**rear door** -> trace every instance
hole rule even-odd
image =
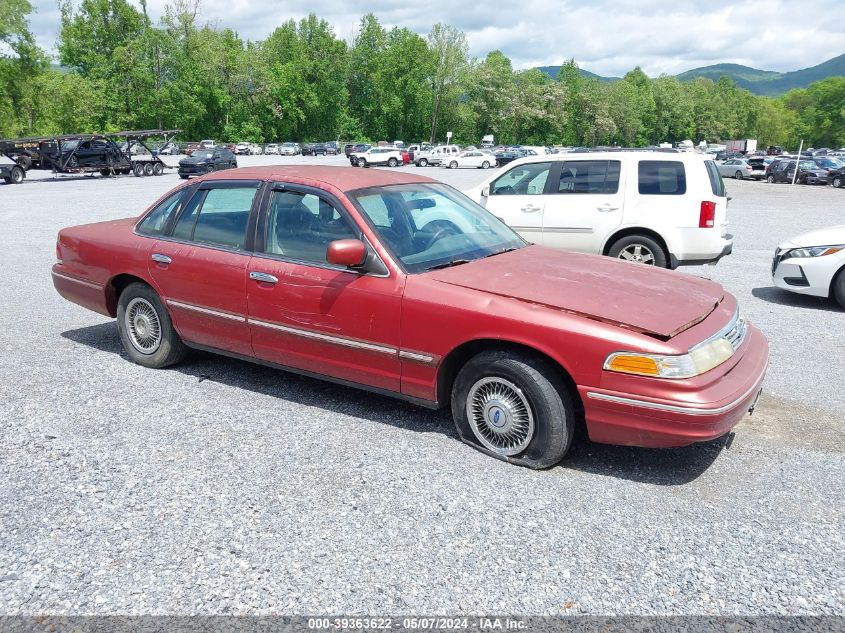
[[[549,161],[515,165],[511,167],[500,176],[490,183],[488,197],[482,197],[482,202],[487,209],[523,236],[526,240],[536,243],[543,243],[543,217],[547,187],[553,163]]]
[[[625,201],[624,188],[621,183],[621,160],[578,159],[556,163],[550,180],[543,218],[543,244],[547,246],[590,253],[599,253],[605,240],[622,222]]]
[[[252,355],[251,341],[246,319],[246,276],[251,254],[255,207],[260,183],[256,181],[213,181],[201,184],[181,210],[168,234],[157,240],[150,251],[149,272],[169,310],[179,333],[187,341],[204,346],[246,355]]]

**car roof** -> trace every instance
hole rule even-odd
[[[549,155],[526,156],[508,163],[509,167],[514,165],[560,161],[607,160],[626,160],[630,161],[637,160],[678,161],[713,160],[712,155],[684,152],[672,153],[649,151],[611,151],[607,152],[578,152]]]
[[[271,165],[258,167],[247,167],[214,172],[202,178],[206,180],[273,180],[284,181],[292,178],[301,181],[310,181],[315,185],[328,184],[343,192],[370,187],[400,184],[423,183],[437,183],[434,179],[413,173],[349,167],[304,165],[292,166]]]

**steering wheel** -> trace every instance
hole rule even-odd
[[[433,236],[429,240],[423,250],[428,250],[440,239],[448,235],[460,235],[460,229],[451,222],[446,221],[443,226],[435,232]]]

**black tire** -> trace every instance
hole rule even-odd
[[[662,246],[652,238],[644,235],[629,235],[614,242],[608,252],[608,256],[629,261],[666,268],[668,263],[668,256]],[[644,259],[637,259],[637,252]],[[647,258],[647,252],[651,254],[651,258]]]
[[[20,166],[16,166],[11,169],[10,176],[7,182],[11,184],[18,184],[22,183],[25,177],[25,172]]]
[[[164,172],[164,166],[160,163],[155,163],[152,168],[154,177],[155,176],[161,176]]]
[[[428,163],[427,159],[423,158],[421,158],[416,163],[418,167],[425,167],[429,164]]]
[[[574,434],[574,410],[571,398],[559,370],[542,357],[517,352],[501,351],[490,351],[480,353],[468,361],[459,372],[452,389],[451,404],[453,417],[460,439],[487,454],[507,462],[534,469],[548,468],[558,463],[568,451]],[[506,454],[483,444],[482,434],[475,431],[468,414],[468,399],[482,380],[503,380],[517,388],[533,418],[533,433],[518,445],[520,451],[513,454]],[[490,416],[493,399],[482,419]],[[510,418],[505,413],[505,421]],[[506,410],[500,407],[499,412]]]
[[[490,167],[490,163],[488,161],[484,161],[482,164],[481,168],[483,169],[487,169]]]
[[[186,175],[181,174],[179,175],[181,179],[188,179],[189,177],[190,176]]]
[[[769,175],[767,176],[766,177],[766,181],[771,184],[775,183],[775,178],[773,175]]]
[[[742,180],[743,179],[743,175],[741,171],[737,170],[734,175],[734,178],[738,180]]]
[[[66,164],[67,168],[77,168],[79,164],[78,157],[74,155],[71,155]]]
[[[832,181],[831,185],[835,188],[840,188],[842,185],[842,178],[838,176],[836,176]]]
[[[831,295],[844,310],[845,308],[845,268],[841,268],[836,275],[832,284]]]
[[[132,171],[135,177],[140,177],[144,176],[144,168],[143,164],[139,163],[135,163],[133,166]]]
[[[390,158],[388,161],[388,166],[392,168],[397,166],[399,164],[398,163],[397,159],[393,158]]]
[[[153,165],[150,163],[146,163],[143,168],[144,170],[144,175],[147,176],[152,176],[153,174]]]
[[[109,169],[101,169],[100,172],[101,175],[105,177],[110,176],[112,173],[113,172]]]
[[[363,168],[369,167],[368,166],[366,159],[360,158],[357,161],[357,166]]]
[[[215,171],[215,166],[213,163],[209,163],[207,166],[207,173],[210,173]]]
[[[127,354],[132,361],[143,366],[151,368],[163,368],[174,364],[182,360],[189,351],[173,327],[170,317],[164,305],[155,291],[149,286],[143,283],[137,282],[131,284],[124,289],[118,301],[117,312],[117,323],[121,341]],[[133,335],[128,331],[127,320],[127,311],[136,299],[142,307],[148,306],[152,308],[158,321],[160,333],[160,340],[157,347],[150,353],[143,352],[133,344]]]
[[[458,168],[458,164],[457,161],[451,161],[449,165],[449,168],[452,169],[456,169]]]
[[[32,166],[33,161],[31,157],[26,155],[21,155],[16,158],[15,161],[24,171],[28,171]]]

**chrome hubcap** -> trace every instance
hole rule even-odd
[[[654,255],[648,247],[640,244],[633,244],[628,246],[619,253],[619,258],[622,259],[633,262],[653,265],[655,261]]]
[[[534,420],[530,406],[524,394],[516,385],[505,379],[496,377],[487,377],[476,382],[469,391],[466,407],[467,416],[476,439],[487,449],[504,456],[512,456],[524,451],[534,436]]]
[[[162,338],[160,321],[154,306],[144,298],[137,297],[128,304],[125,312],[124,321],[130,342],[136,350],[147,355],[155,353],[160,346]]]

